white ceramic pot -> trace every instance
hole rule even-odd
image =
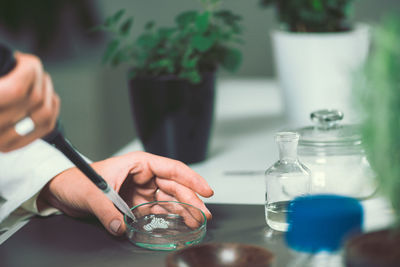
[[[363,23],[356,26],[353,31],[337,33],[296,33],[277,30],[271,33],[275,64],[280,86],[283,90],[285,109],[291,126],[301,126],[309,124],[309,114],[313,111],[321,109],[335,109],[342,110],[346,115],[343,122],[355,122],[357,117],[353,108],[351,96],[351,87],[353,74],[366,58],[369,50],[369,27]]]

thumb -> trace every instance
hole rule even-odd
[[[93,213],[100,221],[107,230],[113,235],[118,236],[124,233],[126,229],[122,214],[114,205],[104,194],[99,192],[100,194],[94,198],[89,201],[89,204]]]

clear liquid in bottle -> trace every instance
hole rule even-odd
[[[265,172],[266,188],[266,192],[265,215],[268,226],[277,231],[287,231],[288,226],[287,221],[288,205],[291,200],[298,196],[309,194],[311,186],[311,174],[308,168],[299,161],[297,155],[297,147],[299,136],[297,133],[289,132],[281,132],[276,135],[275,139],[279,148],[279,160],[275,163]]]
[[[277,201],[279,202],[274,202],[266,204],[265,207],[266,221],[269,226],[273,229],[279,231],[287,231],[288,226],[287,219],[288,207],[289,201]]]

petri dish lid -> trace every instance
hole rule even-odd
[[[300,134],[298,153],[301,155],[338,155],[359,154],[363,154],[364,152],[362,145],[360,127],[359,125],[345,125],[340,123],[344,116],[341,111],[329,109],[323,109],[311,113],[310,118],[315,124],[311,126],[301,128],[294,130]]]

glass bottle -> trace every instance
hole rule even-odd
[[[288,202],[298,196],[309,194],[311,187],[311,174],[308,168],[299,161],[297,155],[297,147],[299,139],[299,134],[292,132],[280,132],[276,134],[275,139],[279,148],[279,160],[275,163],[265,172],[266,188],[266,192],[265,215],[268,226],[277,231],[287,231],[288,224],[287,222]]]

